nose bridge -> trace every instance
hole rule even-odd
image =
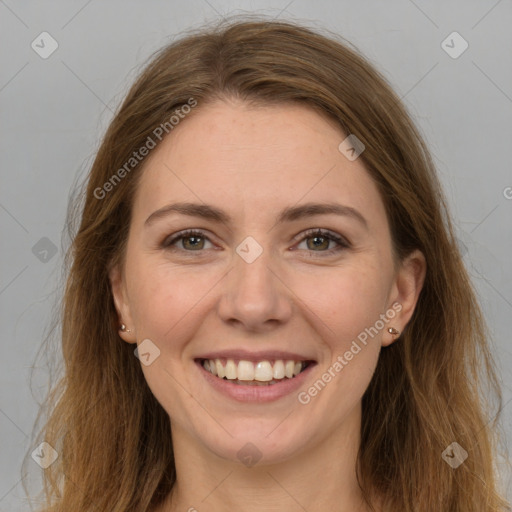
[[[247,237],[236,249],[236,255],[234,259],[235,266],[234,271],[234,278],[237,282],[237,288],[242,291],[246,292],[252,289],[255,293],[265,291],[267,294],[272,286],[271,277],[273,274],[270,268],[272,264],[271,258],[271,254],[268,248],[263,249],[263,246],[258,243],[253,237]]]
[[[252,329],[256,329],[271,320],[284,320],[290,312],[289,298],[280,280],[276,275],[276,270],[272,260],[272,253],[254,238],[249,236],[242,241],[236,248],[236,253],[233,258],[233,267],[227,276],[226,287],[223,294],[219,311],[224,320],[229,321],[236,320]]]

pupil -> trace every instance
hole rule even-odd
[[[315,247],[319,247],[319,245],[322,245],[320,241],[320,244],[315,243],[319,240],[326,240],[326,238],[322,236],[314,236],[313,239],[314,240],[313,245]]]
[[[193,244],[190,244],[194,247],[197,247],[198,241],[200,241],[201,237],[195,236],[190,236],[186,238],[188,239],[186,240],[192,241],[190,240],[194,241],[194,240],[196,241],[191,243]]]

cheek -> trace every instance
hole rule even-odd
[[[374,325],[376,321],[384,311],[388,289],[384,278],[385,270],[362,260],[359,264],[343,265],[305,276],[296,276],[291,287],[298,298],[317,318],[312,321],[321,326],[323,338],[330,341],[330,345],[342,349],[364,329]]]
[[[308,315],[319,340],[324,344],[326,357],[320,364],[321,373],[320,382],[314,389],[302,390],[307,394],[306,398],[315,396],[315,407],[327,407],[338,412],[333,414],[333,421],[341,421],[343,415],[359,401],[367,388],[375,370],[381,348],[382,326],[379,321],[380,317],[385,311],[387,292],[386,274],[383,269],[371,262],[361,260],[360,264],[347,265],[336,269],[327,269],[324,275],[319,273],[305,279],[297,280],[293,289],[305,304],[304,315]]]
[[[130,273],[129,293],[132,313],[137,324],[151,333],[162,333],[162,330],[168,330],[193,307],[198,300],[200,295],[205,293],[207,284],[204,279],[191,275],[191,272],[172,265],[170,262],[140,255],[139,257],[134,257],[127,269]]]

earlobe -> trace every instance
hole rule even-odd
[[[387,346],[394,342],[404,330],[406,326],[413,314],[421,291],[423,287],[427,269],[426,260],[422,252],[416,249],[402,261],[396,275],[393,295],[390,299],[390,304],[400,303],[400,308],[391,323],[394,330],[398,331],[398,334],[388,330],[387,335],[383,337],[382,345]]]
[[[136,343],[136,338],[135,334],[127,296],[122,277],[122,274],[118,266],[114,266],[109,271],[109,278],[114,304],[118,317],[118,332],[120,337],[125,341],[129,343]]]

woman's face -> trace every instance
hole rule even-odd
[[[244,102],[218,102],[202,106],[180,123],[148,157],[134,203],[124,268],[110,272],[119,320],[133,332],[120,334],[126,342],[138,343],[142,370],[153,394],[170,416],[174,435],[185,435],[206,453],[241,462],[246,455],[271,463],[287,459],[328,440],[350,422],[357,421],[362,397],[371,380],[382,346],[392,343],[395,337],[387,331],[390,326],[402,331],[412,314],[422,282],[424,267],[421,253],[415,253],[402,265],[394,266],[389,228],[382,200],[361,159],[349,160],[338,146],[347,137],[333,124],[305,106],[284,105],[250,109]],[[214,375],[203,366],[204,360],[213,360],[216,370],[228,372],[229,381]],[[186,229],[200,232],[179,239],[178,234]],[[194,205],[180,211],[169,206],[178,203]],[[337,205],[339,212],[319,211],[327,205]],[[295,378],[285,376],[301,369],[305,361],[309,365]]]

